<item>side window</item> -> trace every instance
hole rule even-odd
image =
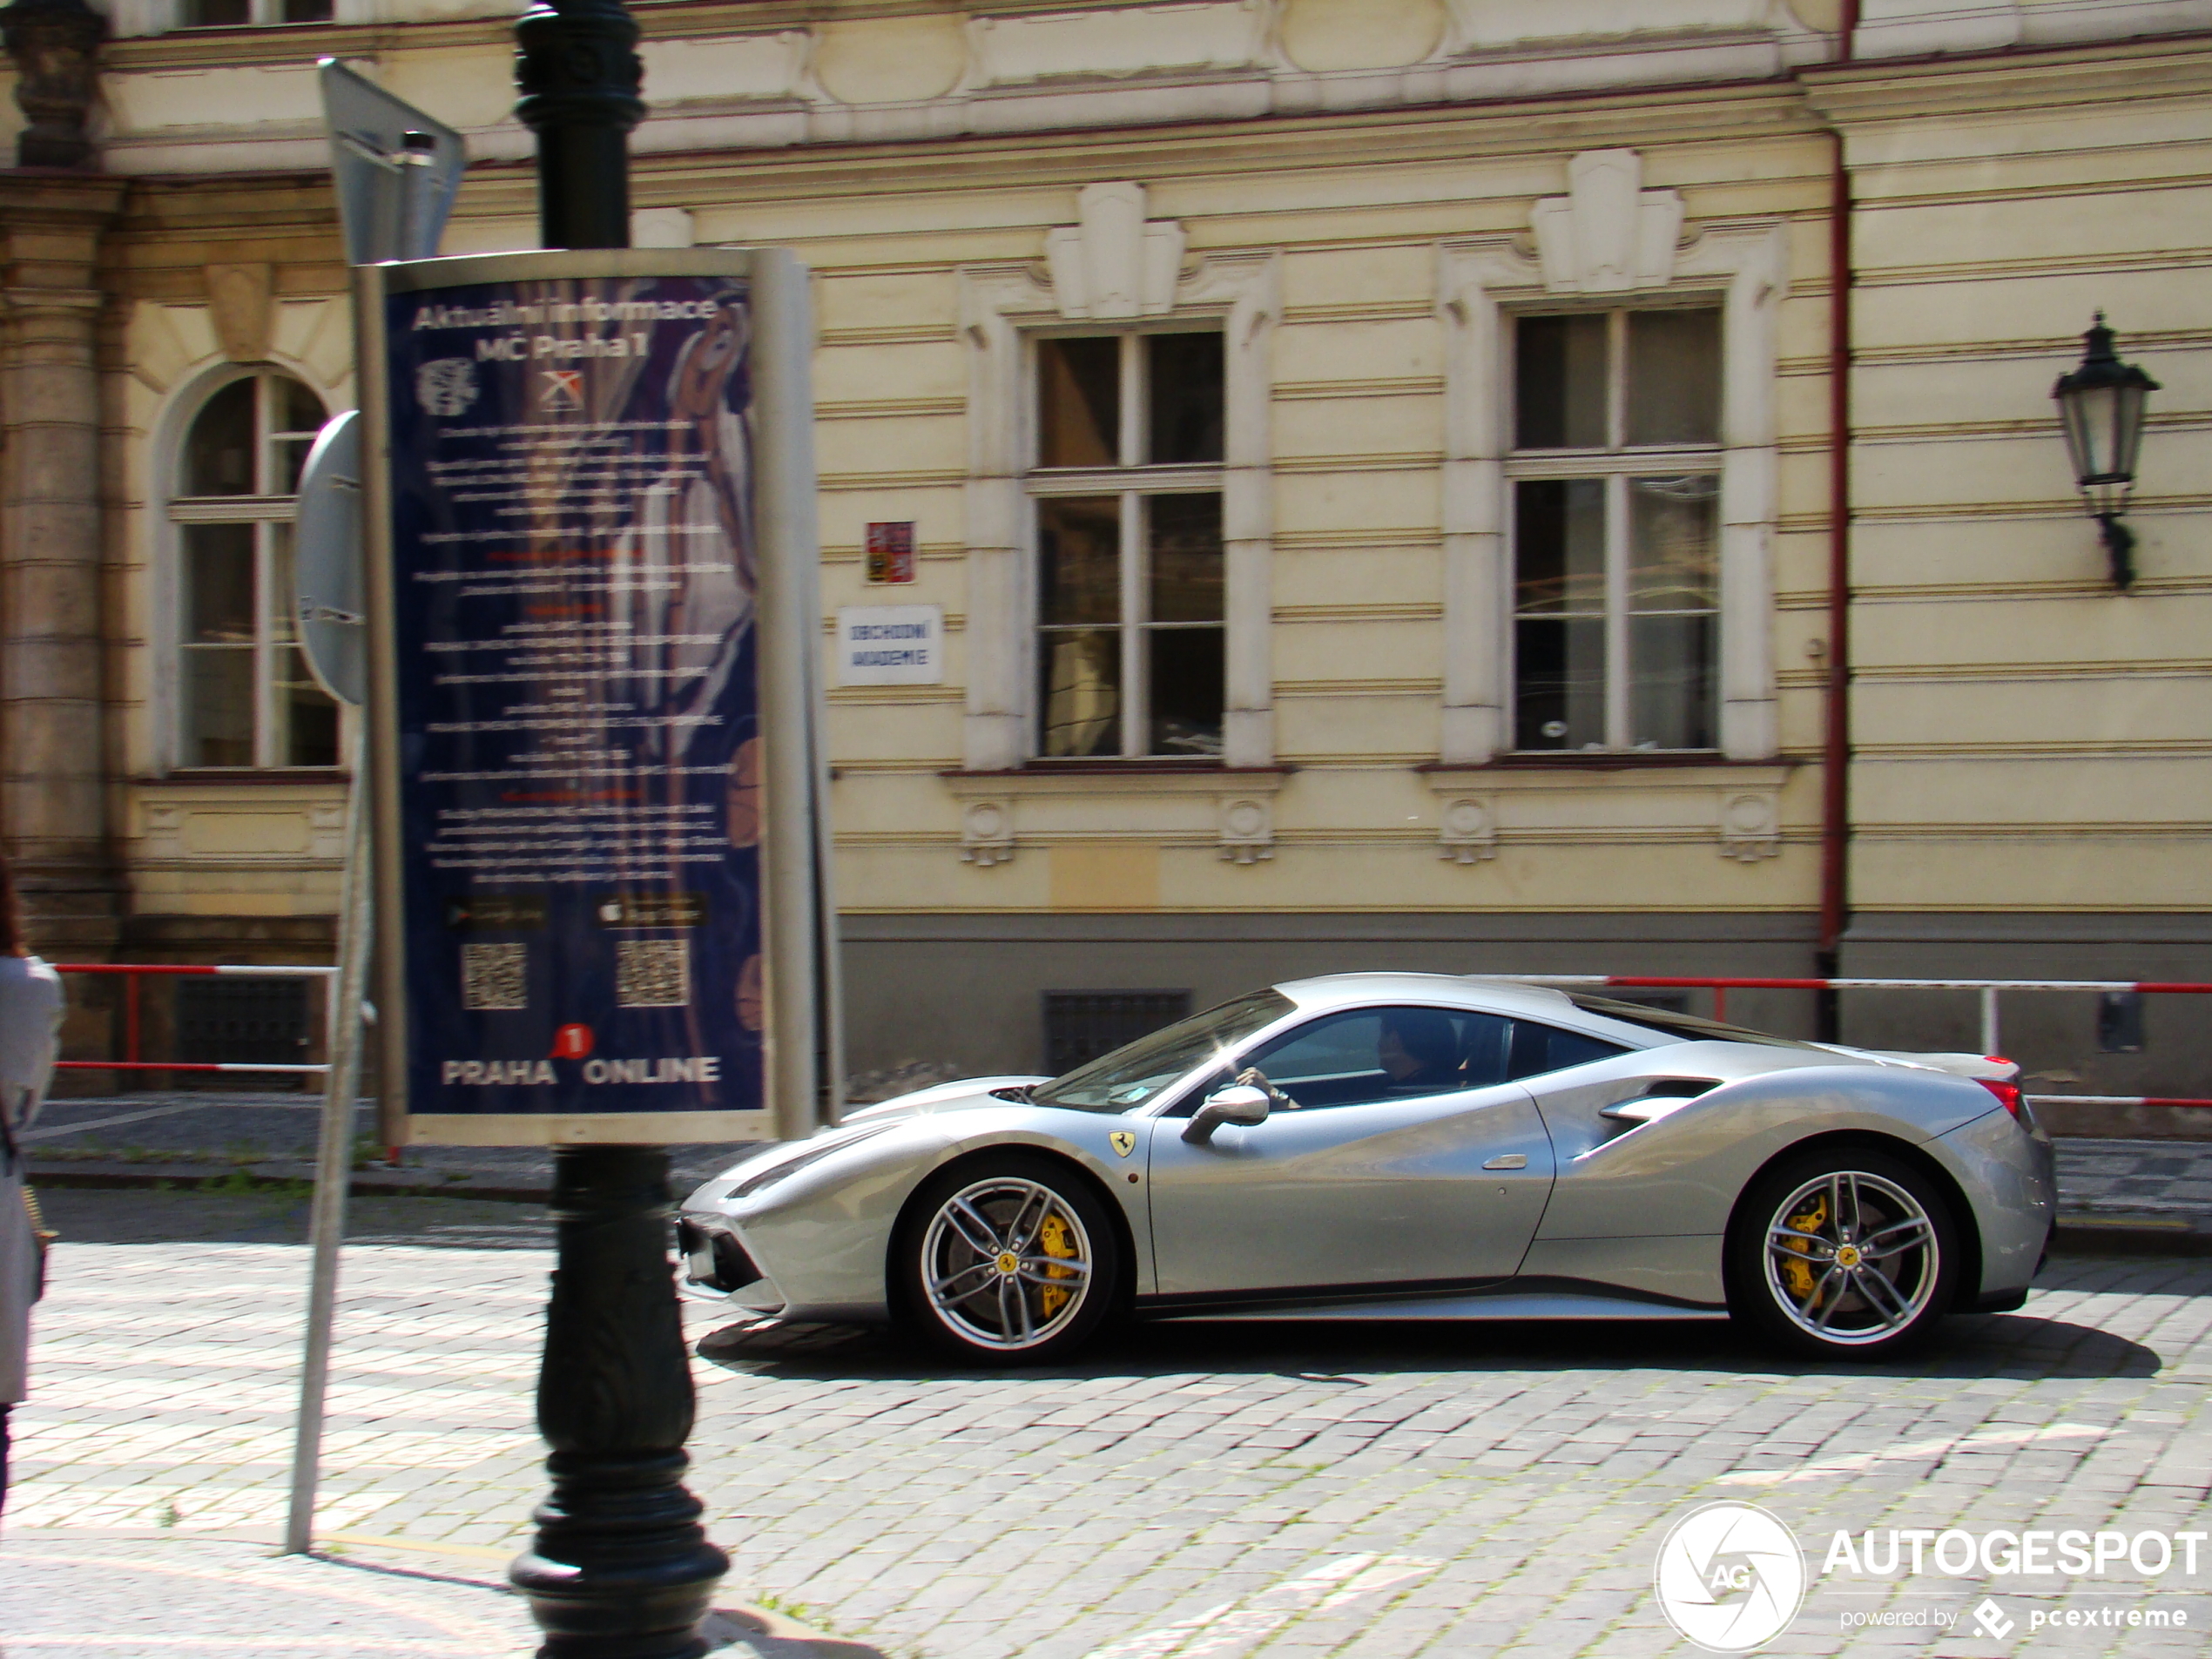
[[[1584,1064],[1628,1052],[1624,1046],[1527,1020],[1513,1022],[1509,1076],[1515,1081]]]
[[[1324,1017],[1279,1037],[1245,1059],[1302,1109],[1367,1103],[1478,1088],[1504,1081],[1509,1022],[1474,1011],[1406,1007],[1353,1011]]]

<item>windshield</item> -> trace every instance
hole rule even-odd
[[[1167,1087],[1292,1010],[1294,1003],[1272,989],[1252,993],[1177,1022],[1128,1044],[1035,1089],[1031,1097],[1037,1103],[1116,1115],[1143,1107]]]
[[[1818,1050],[1819,1045],[1788,1038],[1678,1012],[1571,991],[1565,993],[1576,1007],[1592,1013],[1689,1041],[1719,1040],[1803,1050]]]

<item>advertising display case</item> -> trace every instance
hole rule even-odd
[[[816,592],[806,273],[787,253],[750,249],[521,253],[369,266],[358,272],[363,339],[381,1036],[394,1143],[700,1143],[799,1136],[819,1120],[833,983],[820,836]]]

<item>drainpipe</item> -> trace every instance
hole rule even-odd
[[[1830,329],[1830,530],[1824,737],[1823,757],[1822,853],[1818,975],[1837,977],[1841,939],[1848,921],[1849,769],[1850,474],[1851,325],[1851,199],[1842,133],[1831,129],[1833,149],[1829,226],[1831,309]],[[1836,62],[1851,62],[1860,0],[1842,0]],[[1823,1041],[1838,1040],[1840,1022],[1837,991],[1819,993],[1818,1028]]]

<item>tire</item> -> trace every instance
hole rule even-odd
[[[892,1287],[901,1321],[939,1352],[973,1365],[1034,1365],[1057,1361],[1077,1350],[1094,1335],[1120,1298],[1123,1268],[1117,1233],[1104,1205],[1076,1172],[1050,1158],[1010,1152],[966,1162],[929,1182],[915,1195],[893,1248]]]
[[[1963,1252],[1951,1206],[1926,1177],[1902,1159],[1877,1150],[1845,1146],[1788,1157],[1760,1174],[1742,1197],[1727,1244],[1730,1316],[1769,1342],[1799,1354],[1866,1360],[1890,1357],[1922,1343],[1952,1305]]]

